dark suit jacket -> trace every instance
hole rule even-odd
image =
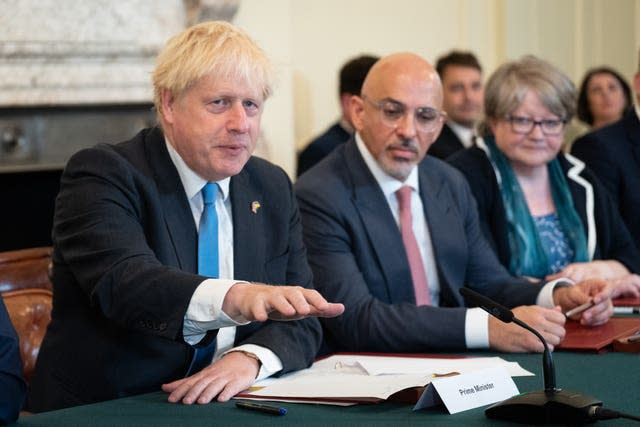
[[[27,389],[26,384],[23,378],[23,364],[20,356],[19,339],[10,319],[2,297],[0,297],[0,425],[8,424],[16,420],[23,405]]]
[[[297,176],[299,176],[316,164],[337,147],[347,141],[351,135],[338,122],[334,124],[321,135],[311,141],[298,157]]]
[[[327,343],[331,350],[411,352],[445,349],[461,349],[465,347],[465,308],[459,289],[466,285],[508,306],[533,304],[541,287],[511,277],[500,264],[483,236],[479,226],[476,208],[465,179],[458,171],[438,159],[427,155],[419,166],[420,189],[435,254],[440,284],[440,307],[416,306],[409,267],[400,232],[381,190],[365,163],[352,139],[299,179],[295,186],[303,221],[304,238],[317,289],[327,298],[344,303],[346,312],[338,318],[323,320]]]
[[[466,148],[447,123],[445,123],[440,134],[428,150],[428,154],[443,160],[455,153]]]
[[[52,319],[41,349],[29,398],[29,410],[42,411],[158,390],[161,384],[185,377],[194,349],[182,340],[183,319],[193,292],[205,278],[197,275],[197,232],[189,205],[177,171],[170,159],[160,129],[143,130],[131,140],[114,146],[104,145],[79,152],[69,162],[63,175],[54,222],[53,282],[54,292]],[[242,171],[231,179],[230,188],[234,227],[234,279],[311,287],[312,274],[306,261],[299,216],[291,183],[283,170],[257,158],[251,158]],[[282,360],[285,372],[306,367],[313,361],[321,341],[321,326],[316,318],[295,322],[271,322],[238,327],[235,344],[252,343],[269,348]],[[259,201],[262,207],[254,214],[251,209],[252,201]],[[202,342],[209,343],[215,334],[213,330]]]
[[[620,216],[613,204],[607,191],[589,170],[585,168],[585,164],[575,157],[559,153],[558,158],[566,177],[575,207],[583,223],[588,244],[588,252],[591,259],[614,259],[619,261],[636,274],[640,271],[640,254]],[[508,268],[511,254],[508,242],[506,213],[495,173],[489,158],[481,148],[473,147],[462,151],[449,158],[448,162],[459,169],[467,178],[473,194],[477,202],[481,225],[487,239],[494,247],[502,264]]]
[[[571,153],[585,162],[610,192],[635,242],[640,243],[640,172],[640,120],[633,109],[619,121],[613,124],[582,136],[575,141],[572,147]]]

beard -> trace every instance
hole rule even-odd
[[[401,139],[388,145],[378,156],[376,160],[384,172],[396,179],[401,181],[405,181],[417,163],[421,160],[419,142],[415,139]],[[400,150],[414,154],[411,158],[407,158],[393,155],[393,150]]]

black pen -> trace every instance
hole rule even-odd
[[[243,402],[236,402],[236,407],[243,409],[253,410],[257,411],[271,414],[276,415],[284,415],[287,413],[287,409],[283,407],[272,406],[268,405],[251,402],[241,401]]]

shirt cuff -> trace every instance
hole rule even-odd
[[[283,369],[282,361],[270,349],[253,344],[245,344],[234,348],[224,353],[225,354],[235,351],[246,351],[254,354],[259,358],[261,365],[256,381],[266,378],[278,372]]]
[[[194,345],[204,338],[207,331],[230,326],[238,326],[248,324],[249,322],[240,323],[233,320],[222,311],[222,307],[226,294],[233,285],[240,282],[236,280],[228,279],[206,279],[198,286],[192,296],[184,317],[183,326],[183,334],[185,341],[191,345]]]
[[[555,305],[553,299],[553,292],[556,287],[572,286],[575,283],[569,279],[563,278],[559,278],[551,281],[545,284],[539,293],[536,300],[536,304],[542,307],[549,308],[553,308]]]
[[[466,347],[469,349],[489,348],[488,313],[479,307],[471,308],[466,310],[465,323],[465,335]]]

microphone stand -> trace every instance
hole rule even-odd
[[[460,293],[467,299],[503,322],[508,323],[513,322],[534,334],[544,345],[543,362],[544,390],[525,393],[520,394],[493,405],[485,410],[486,417],[510,421],[518,423],[533,424],[553,423],[578,424],[591,422],[595,419],[590,414],[594,407],[602,407],[602,401],[579,393],[556,388],[555,373],[554,365],[551,353],[545,340],[539,332],[515,317],[512,311],[484,296],[467,288],[461,288]]]
[[[507,420],[520,423],[534,424],[549,423],[578,424],[593,422],[593,418],[589,416],[589,408],[596,406],[601,406],[603,402],[592,397],[575,392],[556,388],[554,363],[549,348],[541,334],[514,316],[513,322],[526,329],[538,337],[544,345],[543,364],[544,390],[525,393],[518,395],[493,405],[484,411],[488,418]]]

